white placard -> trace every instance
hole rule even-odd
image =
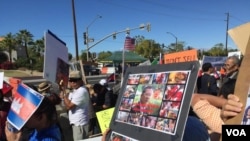
[[[4,72],[0,72],[0,88],[1,90],[3,86],[3,82],[4,78],[3,79],[4,75]]]
[[[45,44],[44,67],[44,72],[43,77],[47,80],[52,82],[56,82],[56,78],[57,64],[58,58],[59,58],[65,62],[68,63],[68,48],[66,47],[66,43],[65,43],[61,40],[54,34],[50,31],[48,30],[45,34]]]

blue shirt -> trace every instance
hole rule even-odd
[[[58,125],[55,124],[51,126],[38,132],[37,130],[33,130],[35,131],[31,133],[29,140],[32,141],[59,141],[63,140],[61,138],[61,133],[60,129]]]

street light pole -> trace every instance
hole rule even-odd
[[[165,32],[168,34],[172,35],[175,39],[175,51],[177,51],[177,38],[174,34],[170,32]]]
[[[86,27],[86,49],[87,57],[87,61],[89,61],[89,40],[88,31],[89,27],[98,19],[103,17],[99,15],[97,15],[95,19]]]
[[[130,31],[139,29],[144,30],[142,29],[147,28],[148,33],[151,29],[151,25],[148,23],[149,24],[144,25],[146,24],[141,24],[139,27],[131,28],[132,29],[128,28],[124,30],[112,33],[106,36],[92,45],[91,46],[90,45],[88,49],[89,49],[93,47],[106,39],[112,36],[122,33],[126,32],[130,32]]]

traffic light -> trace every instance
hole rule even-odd
[[[147,28],[148,33],[151,29],[151,26],[148,22],[147,27]]]
[[[113,33],[113,39],[116,39],[116,33]]]
[[[96,58],[96,53],[94,51],[92,54],[92,58]]]
[[[88,44],[87,43],[87,33],[85,32],[83,33],[84,41],[84,45]]]

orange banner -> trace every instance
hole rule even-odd
[[[164,54],[164,64],[175,63],[186,62],[193,61],[197,61],[198,59],[197,54],[197,50],[193,49],[194,50],[190,50],[178,52],[168,54]]]

